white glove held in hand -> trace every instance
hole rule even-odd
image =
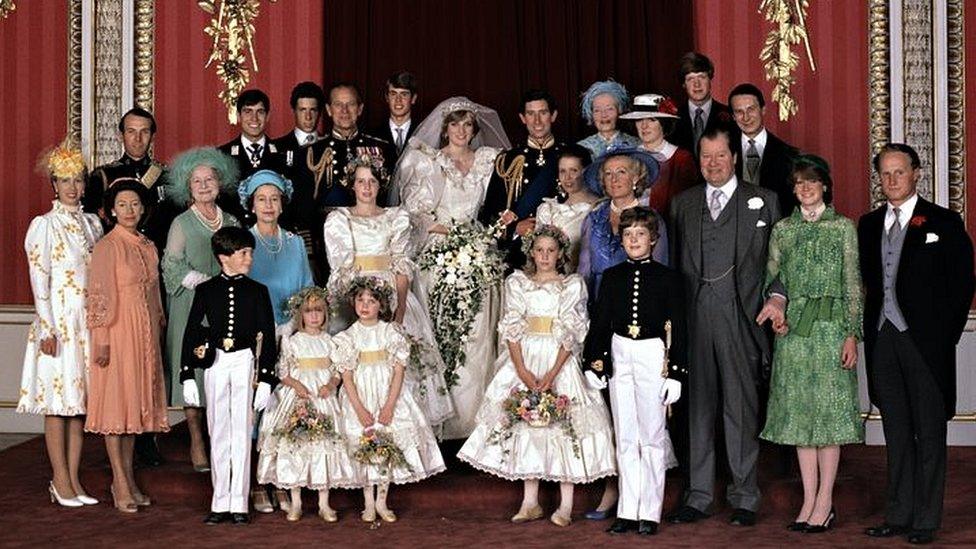
[[[186,274],[181,283],[182,286],[190,290],[194,290],[200,283],[207,281],[210,277],[200,272],[192,270]]]
[[[195,380],[187,380],[182,383],[183,391],[183,398],[185,405],[192,407],[200,407],[200,399],[198,389]]]
[[[584,374],[587,384],[591,389],[597,390],[601,390],[607,387],[607,382],[604,376],[599,376],[591,370],[587,370]]]
[[[669,378],[664,380],[660,393],[660,397],[662,400],[663,405],[667,406],[679,401],[681,394],[681,382]]]
[[[265,409],[268,403],[271,393],[271,388],[269,384],[265,382],[260,382],[256,390],[253,402],[253,408],[257,413]]]

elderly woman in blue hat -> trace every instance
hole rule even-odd
[[[590,304],[596,300],[603,271],[625,260],[627,256],[622,246],[618,228],[620,215],[624,210],[637,206],[648,206],[648,190],[657,180],[659,173],[659,164],[650,152],[634,148],[611,149],[586,168],[584,174],[584,183],[591,192],[607,198],[589,213],[582,228],[578,271],[587,282]],[[668,249],[667,234],[663,217],[655,211],[662,231],[653,252],[653,259],[664,265],[668,265]]]
[[[288,298],[302,289],[314,285],[306,249],[302,238],[280,227],[278,222],[284,207],[292,197],[293,183],[272,170],[259,170],[239,184],[238,193],[242,207],[255,216],[256,222],[250,230],[255,237],[256,245],[253,252],[253,263],[248,276],[268,287],[276,322],[280,329],[289,326],[290,315],[285,303]]]
[[[239,221],[216,204],[221,193],[231,193],[239,175],[235,160],[212,147],[201,147],[184,151],[174,159],[167,182],[166,196],[179,207],[188,209],[175,218],[170,227],[162,261],[162,271],[167,300],[168,317],[165,359],[171,376],[171,405],[184,407],[191,440],[190,455],[194,469],[199,472],[209,472],[203,426],[204,412],[202,408],[185,406],[179,375],[181,366],[183,336],[197,285],[220,273],[221,267],[212,251],[211,238],[216,231],[225,226],[239,226]],[[197,370],[197,387],[203,403],[203,370]]]
[[[597,133],[579,141],[578,144],[588,149],[593,158],[600,157],[610,149],[619,148],[637,147],[642,142],[636,137],[623,132],[618,129],[618,121],[621,114],[625,112],[629,104],[629,96],[625,87],[613,79],[593,83],[582,95],[581,102],[582,115],[588,124],[595,127]]]

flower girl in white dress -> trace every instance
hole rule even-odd
[[[358,486],[358,469],[349,454],[340,430],[342,426],[341,414],[336,392],[340,379],[331,362],[333,340],[325,330],[327,310],[326,290],[309,286],[287,300],[293,319],[294,334],[282,338],[278,372],[281,382],[276,390],[277,404],[264,414],[259,433],[257,479],[260,484],[271,484],[291,490],[291,504],[287,515],[288,521],[298,521],[302,515],[301,488],[317,489],[319,496],[319,516],[326,522],[337,522],[337,514],[329,505],[329,490],[336,487],[349,488]]]
[[[359,463],[361,486],[364,492],[363,521],[372,522],[378,517],[387,522],[394,522],[397,516],[386,506],[389,483],[399,484],[415,482],[444,470],[445,466],[432,430],[411,392],[404,390],[404,369],[409,356],[409,344],[399,325],[389,322],[394,289],[377,277],[359,277],[351,282],[348,293],[358,319],[347,329],[333,336],[333,363],[342,376],[344,391],[341,400],[343,419],[341,430],[346,436],[350,452]]]
[[[528,258],[525,271],[516,271],[506,279],[503,314],[498,330],[506,345],[498,360],[500,366],[488,389],[477,417],[477,426],[457,456],[477,468],[506,479],[524,481],[524,496],[520,510],[511,520],[517,523],[541,518],[544,512],[538,503],[539,480],[560,482],[560,505],[550,520],[561,527],[571,523],[574,485],[616,474],[612,426],[607,408],[599,392],[587,384],[580,369],[579,356],[588,326],[585,283],[578,274],[563,275],[570,243],[563,232],[552,225],[540,225],[526,237],[523,249]],[[533,403],[540,398],[548,412],[539,417],[532,414]]]

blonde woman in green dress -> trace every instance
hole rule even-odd
[[[795,161],[792,173],[793,189],[800,205],[791,216],[775,224],[770,239],[767,278],[769,297],[757,320],[761,323],[771,319],[776,338],[767,419],[761,438],[779,444],[796,446],[804,493],[803,504],[789,530],[818,534],[830,529],[835,519],[832,498],[842,444],[863,442],[864,428],[859,413],[856,366],[858,357],[857,343],[861,336],[862,302],[855,224],[830,207],[832,183],[827,162],[814,155],[801,155]]]

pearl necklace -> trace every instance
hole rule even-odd
[[[215,206],[217,214],[214,220],[209,220],[195,205],[191,205],[190,209],[198,220],[205,228],[211,232],[215,232],[223,227],[223,220],[222,211],[219,206]]]
[[[271,255],[276,255],[283,249],[283,240],[281,228],[277,228],[276,237],[270,244],[260,232],[258,229],[254,231],[258,241]]]
[[[640,205],[640,202],[638,198],[635,198],[632,202],[622,207],[617,207],[611,199],[610,204],[611,212],[619,215],[623,211]]]

